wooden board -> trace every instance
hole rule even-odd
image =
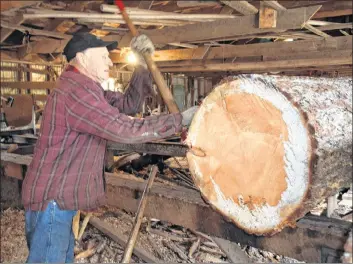
[[[215,88],[205,100],[193,119],[188,133],[187,144],[201,149],[206,153],[205,157],[194,156],[190,151],[187,156],[190,169],[195,183],[212,206],[245,231],[256,235],[273,235],[303,216],[321,201],[349,184],[351,180],[352,168],[349,161],[352,157],[352,134],[351,127],[352,121],[351,78],[335,80],[322,78],[314,79],[299,77],[281,77],[261,75],[246,75],[248,76],[229,78],[221,85]]]
[[[237,18],[225,19],[209,22],[196,23],[190,25],[154,30],[146,30],[141,32],[148,35],[154,44],[165,44],[173,42],[191,42],[201,40],[220,38],[226,38],[258,33],[263,33],[281,31],[292,29],[300,29],[303,23],[307,21],[322,7],[319,5],[288,10],[278,11],[277,24],[278,25],[276,29],[259,29],[257,25],[257,15],[250,15]],[[123,37],[119,43],[119,47],[128,47],[131,40],[131,34],[129,33]]]

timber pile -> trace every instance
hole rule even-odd
[[[294,226],[296,220],[302,217],[324,199],[337,193],[340,188],[349,186],[351,182],[352,168],[352,80],[343,78],[333,80],[322,78],[318,79],[308,78],[249,75],[236,78],[230,78],[224,83],[220,85],[207,97],[194,118],[190,128],[187,140],[188,144],[200,148],[206,152],[206,157],[198,157],[189,152],[187,157],[194,180],[204,196],[214,208],[222,213],[228,219],[249,233],[260,235],[273,235],[287,226]]]

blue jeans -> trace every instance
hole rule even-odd
[[[61,210],[55,201],[50,201],[45,211],[26,211],[25,216],[25,222],[27,244],[29,249],[29,255],[27,259],[27,263],[73,263],[74,259],[74,243],[75,245],[74,236],[72,230],[72,221],[77,211]]]

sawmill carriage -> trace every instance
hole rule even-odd
[[[247,262],[251,260],[244,253],[244,247],[257,248],[307,262],[332,262],[349,261],[350,242],[346,242],[352,226],[352,1],[125,1],[126,11],[138,31],[150,37],[156,48],[153,59],[163,78],[154,82],[155,88],[164,82],[175,105],[171,108],[162,91],[146,99],[138,118],[179,110],[184,113],[185,131],[166,140],[141,144],[127,144],[108,141],[105,172],[107,208],[100,210],[101,214],[118,209],[134,214],[141,209],[139,205],[152,166],[156,165],[156,180],[150,188],[144,216],[148,218],[147,231],[162,236],[169,232],[170,243],[163,241],[164,247],[174,252],[181,262],[228,260],[232,262]],[[106,41],[118,41],[118,48],[109,53],[114,65],[110,70],[110,79],[102,85],[105,90],[125,92],[134,69],[134,55],[129,48],[132,34],[118,7],[109,1],[1,1],[1,121],[2,215],[9,206],[20,206],[19,195],[27,167],[31,162],[45,104],[67,62],[62,52],[72,35],[81,32],[89,32]],[[96,215],[89,219],[90,224],[120,244],[125,245],[127,237],[114,230]],[[146,262],[166,261],[156,247],[149,252],[137,245],[133,251],[137,257]],[[76,257],[92,261],[105,250],[102,242],[94,247],[76,253]],[[169,227],[162,231],[155,227],[165,222],[176,225],[194,235],[174,237],[179,231]],[[203,258],[201,252],[218,255],[222,258]],[[266,260],[271,262],[281,260],[272,257]],[[187,252],[185,248],[182,243],[188,243]]]

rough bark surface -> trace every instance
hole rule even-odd
[[[239,77],[229,77],[208,96],[196,114],[191,124],[187,140],[188,144],[201,148],[206,152],[206,157],[196,157],[191,152],[187,154],[190,169],[196,183],[207,201],[228,219],[249,233],[260,235],[270,235],[279,232],[286,226],[293,226],[296,220],[302,217],[319,203],[323,199],[335,193],[342,187],[350,185],[352,175],[352,80],[347,78],[328,79],[322,78],[266,76],[267,75],[244,75]],[[224,114],[229,118],[223,119]]]

